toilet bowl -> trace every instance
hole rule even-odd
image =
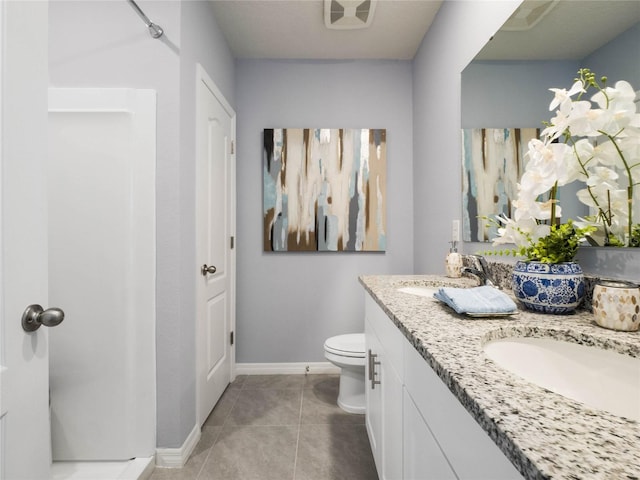
[[[337,403],[340,408],[348,413],[365,414],[365,337],[363,332],[358,334],[348,334],[331,337],[326,340],[324,345],[325,357],[332,363],[341,368],[339,391]]]

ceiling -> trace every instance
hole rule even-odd
[[[529,29],[522,31],[508,31],[503,27],[477,56],[475,60],[581,60],[640,21],[640,0],[566,0],[551,2],[536,0],[526,0],[522,6],[552,3],[550,11]],[[635,54],[636,60],[640,55],[640,44]],[[518,11],[511,18],[517,17]]]
[[[218,23],[235,58],[308,59],[413,59],[442,2],[433,0],[379,0],[376,4],[372,23],[370,27],[352,30],[329,30],[324,23],[324,0],[211,0]]]
[[[377,0],[373,20],[370,27],[353,30],[333,30],[324,26],[324,0],[209,0],[213,7],[217,20],[235,58],[309,59],[413,59],[441,4],[442,0]],[[545,3],[555,4],[532,28],[525,31],[499,31],[478,56],[476,60],[554,60],[581,59],[640,21],[640,0],[564,0],[553,2],[526,0],[523,6]]]

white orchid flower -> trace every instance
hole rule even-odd
[[[640,173],[640,116],[635,101],[636,93],[628,82],[620,81],[599,91],[588,100],[573,99],[593,86],[600,89],[592,71],[582,68],[578,73],[583,80],[576,80],[569,90],[556,88],[549,89],[554,95],[548,109],[555,113],[539,139],[531,140],[527,146],[525,169],[517,185],[518,197],[512,203],[514,209],[513,220],[503,215],[497,218],[501,226],[494,244],[514,243],[519,247],[532,245],[550,233],[550,224],[561,217],[562,210],[558,202],[555,188],[579,180],[587,186],[577,192],[578,201],[598,211],[597,222],[583,219],[575,222],[577,227],[602,226],[604,221],[606,231],[622,240],[630,232],[632,208],[631,186],[639,184],[633,173]],[[540,221],[553,220],[545,224]]]
[[[576,194],[580,202],[590,207],[596,208],[599,206],[598,205],[594,199],[593,200],[592,194],[589,190],[585,188],[580,190],[576,192]]]
[[[594,165],[615,166],[620,164],[620,155],[613,141],[607,139],[607,140],[599,142],[593,149],[593,156],[595,160]]]
[[[618,173],[614,170],[610,168],[598,166],[593,168],[592,175],[587,181],[587,185],[592,186],[604,184],[611,185],[617,185],[616,181],[619,177]]]
[[[550,112],[560,105],[565,105],[571,102],[571,97],[578,93],[585,92],[584,86],[581,80],[577,80],[572,86],[568,92],[566,89],[560,89],[554,88],[548,89],[554,93],[554,98],[551,102],[549,106]]]
[[[534,198],[550,190],[555,183],[555,178],[553,169],[546,172],[539,170],[533,170],[533,169],[524,172],[518,185],[519,190],[523,196],[529,196]]]
[[[525,247],[530,245],[531,241],[535,241],[549,234],[550,229],[548,225],[538,225],[535,219],[531,218],[521,220],[520,222],[516,222],[503,215],[495,217],[504,227],[498,229],[498,236],[493,241],[493,245],[514,244],[518,247]]]
[[[615,105],[613,108],[617,108],[624,107],[625,110],[631,108],[635,113],[635,107],[634,102],[636,94],[632,86],[627,81],[618,81],[613,88],[609,87],[605,88],[604,91],[600,91],[593,95],[591,99],[596,104],[602,109],[608,109]]]
[[[640,132],[637,134],[632,136],[632,135],[627,136],[618,140],[618,146],[622,154],[625,158],[634,159],[640,160]],[[618,162],[619,162],[619,157],[617,158]]]

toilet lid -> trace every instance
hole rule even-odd
[[[364,358],[365,354],[365,337],[363,333],[358,334],[348,334],[331,337],[326,340],[324,346],[325,350],[331,353],[338,355],[352,357],[360,357]]]

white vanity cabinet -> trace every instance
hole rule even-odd
[[[412,413],[410,408],[405,408],[404,452],[405,478],[414,480],[421,479],[444,479],[449,478],[481,480],[501,480],[522,479],[522,476],[488,435],[411,344],[405,339],[404,358],[405,405],[412,406],[418,411]],[[422,439],[427,437],[427,430],[436,441],[442,456],[438,456],[436,452],[432,452],[428,441]],[[426,441],[425,450],[411,444],[417,441]],[[448,462],[450,473],[442,463],[443,458]],[[426,462],[430,456],[434,459],[431,465]]]
[[[402,374],[403,370],[403,347],[404,337],[373,299],[367,294],[365,313],[365,341],[367,352],[367,359],[365,371],[366,425],[376,466],[380,480],[398,480],[403,478],[402,470],[403,390]]]
[[[458,479],[489,480],[522,479],[521,475],[423,358],[371,296],[367,294],[365,304],[365,337],[367,352],[366,379],[366,426],[380,480],[439,480]]]

